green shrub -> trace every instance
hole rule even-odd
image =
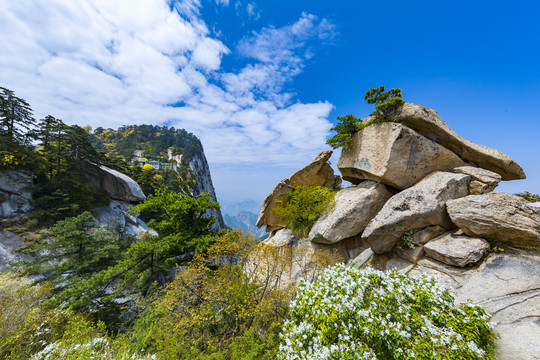
[[[411,230],[404,232],[401,236],[397,246],[401,249],[407,248],[414,249],[415,247],[413,236],[418,230]]]
[[[278,358],[284,359],[492,359],[494,333],[488,320],[490,316],[481,307],[468,304],[454,306],[454,297],[450,292],[439,285],[434,279],[426,277],[415,279],[393,272],[384,273],[376,270],[358,270],[339,264],[326,270],[315,283],[300,283],[296,300],[290,304],[290,320],[285,323]]]
[[[531,192],[526,191],[521,193],[516,193],[515,195],[519,196],[531,203],[538,202],[540,202],[540,195],[529,193]]]
[[[303,186],[298,186],[292,192],[288,193],[286,201],[277,201],[278,205],[272,211],[277,215],[285,219],[287,228],[291,229],[294,235],[301,238],[307,237],[311,228],[320,216],[333,207],[333,200],[335,192],[327,188],[319,186],[315,187]]]

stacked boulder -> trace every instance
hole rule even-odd
[[[361,267],[374,253],[392,258],[392,254],[409,264],[416,264],[422,257],[428,257],[452,266],[461,267],[477,262],[483,257],[493,241],[503,245],[540,248],[540,208],[532,207],[523,199],[514,195],[492,192],[501,180],[525,179],[523,169],[512,159],[499,151],[467,141],[454,132],[432,109],[411,103],[407,103],[393,115],[393,122],[373,124],[354,134],[352,141],[344,146],[337,164],[344,179],[351,182],[353,186],[340,190],[335,197],[335,206],[315,223],[306,239],[297,239],[285,227],[286,223],[272,212],[277,200],[284,200],[287,193],[299,185],[324,186],[335,189],[340,184],[327,161],[333,152],[327,151],[320,154],[315,161],[285,180],[280,181],[264,202],[257,223],[258,228],[265,224],[270,235],[264,243],[270,246],[308,247],[314,249],[336,249],[345,260]]]
[[[515,161],[499,151],[464,140],[439,118],[434,110],[415,104],[407,103],[393,115],[394,122],[373,124],[356,133],[351,142],[344,146],[337,165],[343,177],[355,185],[339,191],[335,197],[335,207],[315,222],[307,239],[296,239],[283,223],[268,222],[271,197],[265,200],[258,225],[268,225],[272,232],[265,245],[289,247],[297,264],[305,264],[306,250],[335,249],[353,267],[372,267],[382,270],[396,269],[411,276],[431,275],[456,292],[458,302],[473,301],[492,313],[498,338],[495,351],[497,360],[537,359],[540,352],[539,326],[540,290],[540,208],[537,203],[532,204],[517,196],[493,191],[501,180],[525,179],[524,171]],[[290,268],[290,282],[301,276],[300,266]],[[274,190],[292,190],[291,181],[283,180]],[[318,160],[328,160],[328,153],[322,153]],[[488,251],[503,247],[505,252]]]

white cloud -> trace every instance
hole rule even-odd
[[[126,124],[169,124],[178,128],[184,128],[200,137],[211,165],[230,168],[263,163],[270,169],[274,166],[297,167],[307,163],[322,149],[331,126],[327,118],[333,106],[327,102],[305,104],[293,101],[294,96],[285,87],[303,68],[313,52],[312,45],[332,37],[333,27],[329,22],[309,14],[302,14],[298,21],[282,28],[268,27],[245,37],[232,51],[253,60],[238,72],[228,73],[221,69],[221,58],[231,52],[222,42],[212,36],[199,14],[200,1],[196,0],[177,1],[172,9],[166,0],[81,0],[74,2],[29,0],[24,2],[9,0],[0,3],[0,21],[3,25],[0,37],[3,49],[0,53],[0,85],[10,88],[32,105],[38,118],[51,113],[67,122],[93,126],[116,127]],[[227,7],[229,0],[215,0]]]

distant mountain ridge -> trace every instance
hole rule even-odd
[[[227,214],[224,214],[224,221],[226,225],[232,228],[236,229],[238,228],[245,232],[248,232],[260,238],[265,236],[264,228],[258,229],[255,224],[259,215],[253,213],[249,211],[240,211],[236,216]]]

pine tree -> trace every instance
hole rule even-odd
[[[35,120],[33,116],[33,112],[30,106],[25,100],[15,96],[13,91],[3,87],[0,87],[0,137],[5,139],[14,143],[23,144],[29,143],[29,137],[25,136],[27,130],[31,129],[35,124]]]

